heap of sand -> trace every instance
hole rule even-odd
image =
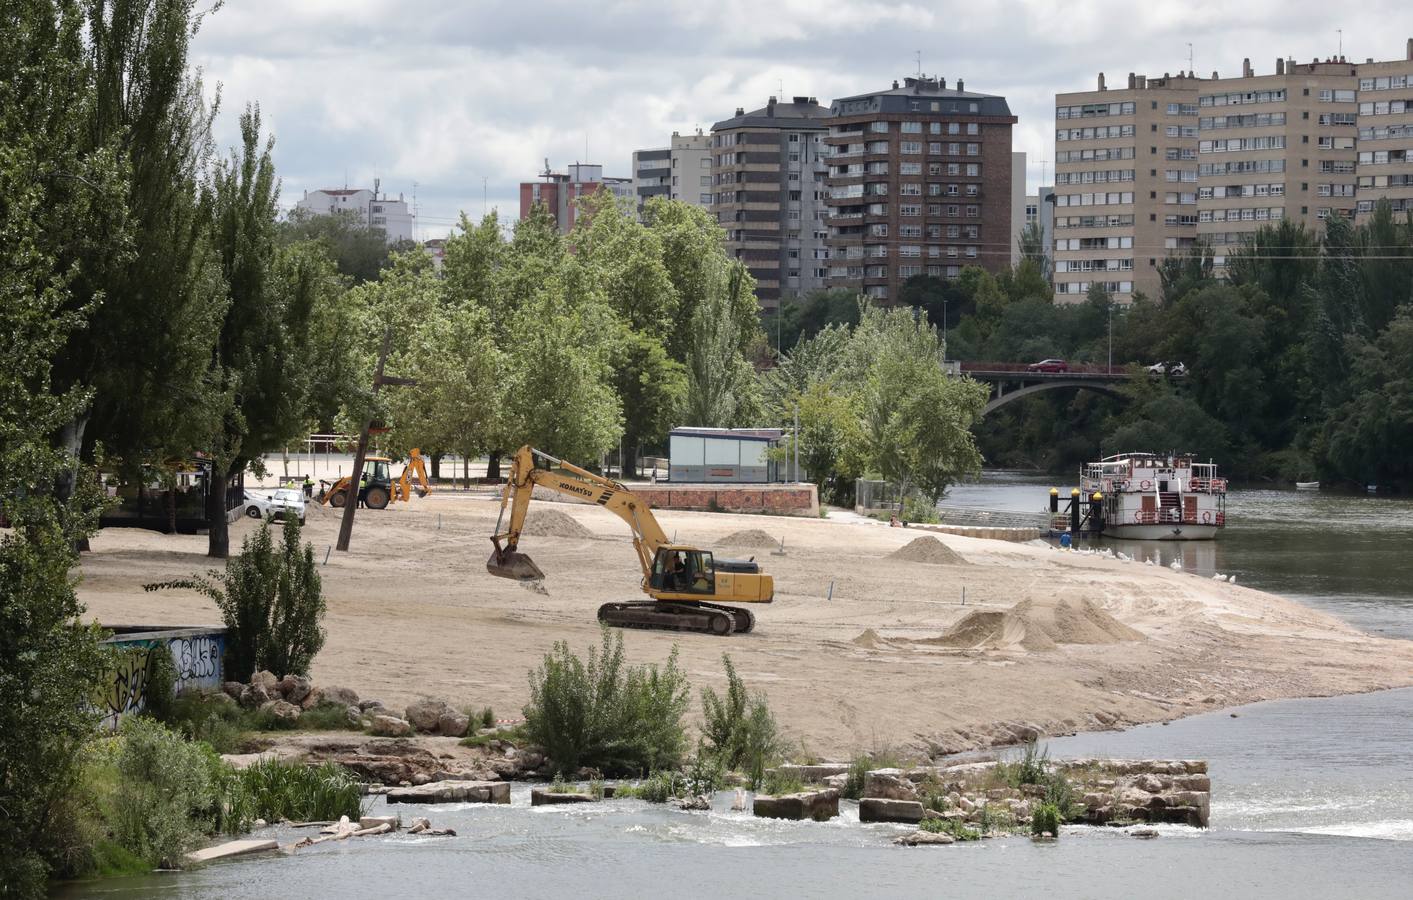
[[[780,547],[781,541],[761,529],[746,529],[733,532],[714,543],[718,546],[735,549],[760,550],[774,550]]]
[[[966,559],[934,536],[926,535],[915,539],[905,546],[896,550],[889,554],[890,558],[931,564],[954,565],[966,564]]]
[[[540,537],[557,537],[583,539],[592,539],[596,535],[577,520],[564,512],[547,506],[540,506],[527,514],[522,534]]]
[[[958,649],[1022,649],[1031,651],[1052,650],[1063,644],[1112,644],[1144,640],[1143,634],[1119,621],[1086,598],[1073,601],[1061,598],[1025,599],[1008,610],[980,610],[970,613],[945,631],[942,636],[925,642]]]

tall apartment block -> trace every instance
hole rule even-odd
[[[674,131],[669,147],[634,151],[632,159],[633,183],[638,211],[652,197],[659,196],[707,208],[712,206],[714,197],[711,166],[711,137],[698,130],[695,134],[682,135]]]
[[[733,117],[712,125],[711,168],[717,220],[726,231],[726,249],[732,256],[743,261],[757,282],[757,294],[763,313],[778,311],[782,296],[802,293],[824,286],[827,264],[823,196],[826,167],[823,155],[830,111],[811,97],[795,97],[787,104],[772,96],[765,107],[748,113],[739,107]]]
[[[1158,78],[1130,75],[1126,89],[1107,90],[1101,74],[1097,91],[1057,95],[1055,219],[1056,300],[1079,301],[1094,281],[1101,281],[1120,302],[1128,302],[1136,290],[1155,297],[1160,289],[1157,271],[1163,257],[1201,240],[1211,244],[1219,273],[1228,255],[1262,226],[1286,217],[1319,232],[1330,215],[1365,219],[1380,199],[1388,199],[1398,213],[1413,210],[1413,39],[1409,40],[1402,60],[1356,64],[1340,56],[1306,63],[1277,58],[1273,74],[1257,75],[1247,59],[1238,77],[1197,78],[1192,72]]]
[[[893,302],[906,279],[921,274],[955,278],[967,264],[1000,271],[1010,265],[1012,249],[1012,127],[1016,121],[1003,97],[965,91],[961,79],[953,90],[941,78],[915,77],[886,90],[834,100],[829,125],[828,222],[829,286],[855,289],[880,302]]]
[[[1095,91],[1059,94],[1056,99],[1056,161],[1053,199],[1054,283],[1057,301],[1079,302],[1095,282],[1102,284],[1118,302],[1129,302],[1136,290],[1155,297],[1159,288],[1158,265],[1165,254],[1191,246],[1197,237],[1197,79],[1182,73],[1155,78],[1130,73],[1125,87],[1110,90],[1100,73]]]
[[[538,203],[543,204],[555,219],[561,233],[568,233],[574,226],[577,215],[577,199],[601,190],[608,190],[622,200],[631,201],[635,198],[632,179],[604,177],[602,165],[574,163],[568,166],[565,173],[557,173],[547,169],[541,174],[542,181],[523,182],[519,185],[520,219],[527,218],[532,207]]]

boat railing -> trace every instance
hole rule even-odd
[[[1139,510],[1134,513],[1134,524],[1157,524],[1212,525],[1223,526],[1225,517],[1221,511],[1183,511],[1175,507],[1152,510]]]

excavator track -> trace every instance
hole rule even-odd
[[[605,603],[598,610],[598,621],[613,627],[665,630],[721,636],[749,632],[754,626],[754,615],[747,610],[707,603],[648,601]]]

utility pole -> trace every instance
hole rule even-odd
[[[1106,372],[1107,375],[1112,375],[1112,336],[1112,323],[1114,302],[1111,296],[1108,302],[1108,364]]]
[[[343,552],[348,551],[355,515],[361,491],[361,478],[366,457],[368,440],[373,420],[371,410],[362,426],[348,486],[345,491],[345,501],[336,548]],[[391,347],[392,327],[387,325],[375,372],[371,393],[375,397],[383,385],[415,385],[417,380],[383,376],[385,363]]]
[[[794,438],[792,442],[793,446],[794,462],[793,461],[794,476],[793,481],[798,484],[799,480],[799,406],[797,401],[794,411]]]

